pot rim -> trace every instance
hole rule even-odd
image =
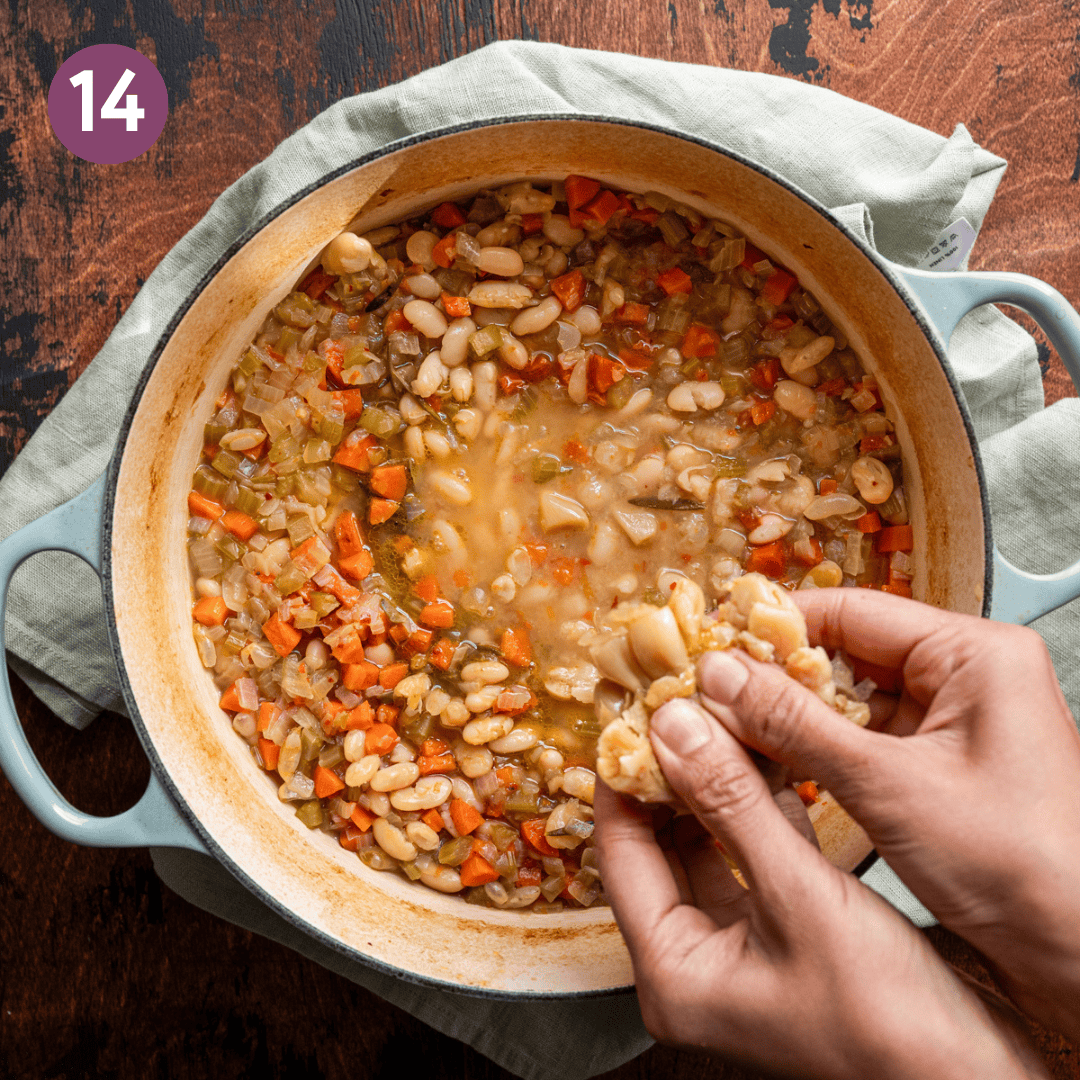
[[[935,326],[927,319],[902,281],[890,269],[887,261],[808,193],[770,168],[706,138],[645,121],[586,113],[542,113],[486,118],[405,136],[337,167],[289,196],[247,227],[226,249],[176,308],[142,370],[121,423],[107,470],[102,513],[102,588],[110,645],[125,702],[137,735],[157,777],[186,822],[216,861],[226,868],[257,899],[295,928],[333,951],[376,972],[427,988],[493,1000],[560,1000],[619,996],[635,992],[635,985],[585,991],[506,991],[463,985],[413,973],[368,956],[304,920],[255,881],[226,854],[177,789],[147,733],[127,673],[114,612],[111,533],[118,476],[131,427],[151,375],[180,322],[220,271],[253,237],[284,212],[325,185],[365,165],[403,149],[462,132],[517,123],[578,121],[636,128],[687,141],[727,157],[769,179],[807,204],[870,259],[908,309],[936,355],[957,404],[972,453],[982,509],[985,562],[982,615],[989,615],[993,573],[993,550],[988,492],[972,420]],[[873,850],[852,873],[861,877],[879,858]]]

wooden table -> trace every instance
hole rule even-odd
[[[434,5],[419,0],[241,4],[187,2],[48,4],[35,0],[0,8],[0,468],[7,464],[99,348],[152,269],[224,188],[322,108],[346,95],[383,86],[497,39],[528,38],[771,73],[818,83],[947,135],[962,121],[980,144],[1011,162],[974,253],[972,268],[1017,270],[1042,277],[1080,306],[1080,23],[1074,3],[935,0],[768,0],[618,0],[583,5],[547,0],[462,0]],[[384,1074],[407,1045],[432,1079],[507,1077],[490,1062],[349,983],[275,945],[197,911],[161,886],[144,851],[80,850],[47,834],[0,779],[0,1072],[12,1078],[306,1076],[359,1079]],[[121,166],[92,166],[75,159],[51,136],[46,115],[47,88],[60,62],[78,48],[103,41],[135,46],[156,61],[170,92],[171,115],[163,136],[146,158]],[[17,684],[17,704],[33,745],[64,794],[90,813],[114,813],[133,803],[145,784],[149,769],[127,721],[107,714],[82,735],[67,728]],[[731,1078],[750,1075],[697,1054],[657,1047],[610,1077]],[[1080,1077],[1079,1052],[1052,1034],[1038,1035],[1056,1077]],[[946,957],[986,980],[979,958],[955,937],[936,929],[929,936]],[[1039,338],[1048,402],[1072,392],[1059,361]]]

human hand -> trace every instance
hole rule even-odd
[[[868,833],[878,851],[941,923],[980,949],[995,967],[1008,994],[1028,1014],[1080,1040],[1080,740],[1041,639],[1031,630],[955,614],[869,590],[834,589],[794,593],[807,619],[810,641],[886,669],[881,679],[902,685],[900,696],[874,695],[870,729],[857,729],[776,668],[732,652],[702,657],[699,682],[706,708],[741,741],[827,788]]]
[[[762,775],[733,737],[692,702],[676,700],[657,711],[652,720],[653,747],[665,776],[697,817],[674,821],[674,848],[665,854],[657,843],[649,810],[621,799],[601,783],[596,792],[597,838],[605,889],[630,950],[645,1025],[660,1040],[715,1050],[788,1075],[864,1079],[1048,1076],[1019,1031],[993,1013],[934,952],[922,934],[855,878],[834,868],[808,839],[813,834],[797,796],[788,788],[774,800]],[[740,868],[750,889],[739,885],[712,839],[720,840]]]

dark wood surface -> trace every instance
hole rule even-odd
[[[622,0],[574,4],[559,0],[326,0],[285,3],[250,0],[65,0],[12,0],[0,10],[0,468],[4,468],[94,355],[155,265],[225,187],[322,108],[350,93],[381,87],[497,39],[528,38],[760,71],[819,83],[944,134],[963,121],[977,141],[1010,163],[974,254],[972,268],[1018,270],[1041,277],[1080,305],[1080,6],[1073,0],[700,0]],[[428,1076],[489,1080],[509,1074],[350,983],[283,949],[195,910],[159,883],[145,851],[81,850],[46,833],[0,778],[0,1074],[12,1078],[307,1076],[360,1080],[398,1073],[403,1054],[423,1062]],[[123,166],[95,166],[76,160],[51,136],[46,113],[47,88],[59,64],[76,49],[105,41],[137,47],[157,63],[170,93],[171,115],[162,137],[146,157]],[[36,751],[63,792],[89,813],[112,813],[133,804],[149,770],[128,722],[107,714],[81,735],[55,719],[15,679],[17,707]],[[699,1054],[657,1047],[609,1077],[731,1080],[752,1075]],[[1037,1037],[1056,1078],[1080,1078],[1080,1053],[1057,1036],[1040,1030]],[[954,936],[935,929],[929,936],[945,957],[988,981],[977,956]],[[1039,337],[1047,401],[1073,393],[1061,364]]]

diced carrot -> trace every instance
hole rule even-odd
[[[501,691],[492,708],[494,712],[507,715],[516,716],[531,710],[537,704],[537,697],[523,686],[517,685]]]
[[[829,396],[839,396],[847,387],[847,380],[841,376],[819,384],[817,390]]]
[[[896,525],[883,528],[876,536],[876,549],[878,553],[885,553],[897,551],[910,552],[913,548],[913,528],[909,525]]]
[[[321,267],[317,267],[301,282],[300,291],[305,292],[312,300],[320,300],[324,293],[337,281],[337,277],[326,273]]]
[[[281,706],[268,702],[264,702],[260,704],[257,723],[257,729],[260,734],[266,731],[274,721],[281,714],[282,710]]]
[[[570,175],[565,179],[564,184],[568,208],[574,210],[584,206],[598,194],[601,186],[599,181],[577,175]]]
[[[330,769],[318,764],[314,771],[314,793],[317,798],[326,798],[345,788],[345,784],[338,775]]]
[[[365,549],[356,554],[340,560],[339,564],[343,573],[356,580],[364,580],[372,571],[374,567],[373,555]]]
[[[576,437],[566,441],[563,446],[563,456],[569,460],[579,464],[586,464],[589,460],[589,453],[588,449],[582,441]]]
[[[459,588],[463,589],[470,586],[472,579],[472,575],[467,569],[459,568],[453,571],[452,578],[453,584]]]
[[[241,708],[238,692],[236,688],[236,682],[229,686],[223,694],[219,702],[220,707],[225,710],[233,712],[239,712]]]
[[[540,867],[534,866],[527,866],[519,869],[515,882],[516,887],[520,888],[532,886],[539,886],[544,878]]]
[[[421,611],[417,619],[422,625],[435,629],[448,629],[453,626],[455,617],[454,604],[444,599],[427,604]]]
[[[335,523],[335,539],[342,555],[347,557],[364,550],[364,542],[355,513],[349,509],[339,515]]]
[[[276,771],[280,752],[280,748],[272,740],[260,737],[258,740],[258,748],[267,771]]]
[[[883,401],[878,386],[874,383],[870,383],[864,380],[854,384],[854,388],[857,393],[867,391],[873,395],[875,399],[874,409],[879,409],[883,408]]]
[[[418,597],[428,603],[432,603],[438,599],[440,594],[439,582],[437,576],[433,575],[426,575],[418,580],[414,585],[414,591]]]
[[[500,373],[497,379],[497,386],[502,396],[509,396],[517,392],[526,386],[526,380],[520,375],[513,372],[504,371]]]
[[[752,548],[746,562],[746,571],[751,572],[760,572],[773,579],[778,579],[783,575],[785,562],[783,546],[782,542],[778,540],[773,543]]]
[[[370,487],[376,494],[391,501],[400,502],[406,493],[407,485],[407,472],[404,464],[379,466],[371,470]]]
[[[453,798],[450,803],[450,812],[455,828],[460,835],[471,834],[483,821],[483,816],[470,804],[459,798]]]
[[[542,230],[544,221],[542,214],[536,213],[521,214],[521,228],[524,236],[528,236],[536,233]]]
[[[617,322],[634,325],[643,325],[648,321],[649,309],[648,305],[636,302],[628,302],[614,312],[614,317]]]
[[[860,442],[860,453],[865,454],[892,446],[895,442],[894,436],[890,433],[883,433],[879,434],[870,434],[863,436]]]
[[[588,359],[587,374],[588,380],[593,390],[602,398],[614,385],[622,380],[626,374],[625,368],[619,361],[605,354],[597,353],[591,353]]]
[[[372,498],[369,505],[369,524],[374,525],[382,524],[391,519],[400,507],[400,503],[380,498]]]
[[[744,260],[740,263],[740,267],[752,272],[756,264],[768,258],[761,251],[749,243],[746,243],[745,248]]]
[[[755,364],[751,370],[749,377],[751,384],[763,390],[772,391],[779,379],[781,365],[778,357],[772,357],[767,360]]]
[[[458,869],[462,885],[469,887],[478,886],[498,880],[499,872],[485,859],[474,852],[468,856]]]
[[[647,224],[655,224],[661,213],[651,206],[646,206],[642,208],[633,210],[630,215],[632,219],[644,222]]]
[[[881,591],[883,591],[908,598],[913,598],[913,591],[910,582],[896,581],[881,585]]]
[[[384,322],[384,334],[387,336],[394,333],[411,331],[412,327],[401,309],[392,312],[387,316]]]
[[[427,655],[430,664],[440,670],[447,671],[450,666],[457,648],[457,643],[450,638],[442,637],[434,646]]]
[[[573,581],[578,564],[576,559],[560,555],[553,560],[551,566],[551,574],[556,583],[562,585],[570,585]]]
[[[357,428],[344,441],[333,457],[333,462],[360,472],[367,472],[371,470],[370,453],[378,444],[378,440],[372,435],[364,432],[362,428]]]
[[[770,399],[770,400],[756,402],[750,409],[751,417],[755,425],[761,425],[771,418],[776,412],[777,407],[775,401]]]
[[[392,689],[408,674],[409,668],[408,663],[399,662],[387,665],[380,669],[378,681],[380,686],[386,689]]]
[[[604,189],[585,205],[581,210],[582,219],[594,228],[606,225],[612,216],[622,208],[618,196],[609,190]]]
[[[365,637],[360,628],[354,625],[349,633],[345,635],[333,645],[331,652],[333,656],[339,663],[347,665],[363,663],[365,658]]]
[[[400,709],[396,706],[386,703],[381,703],[376,710],[376,723],[389,725],[392,726],[396,725],[400,714]]]
[[[680,346],[681,353],[688,358],[702,358],[716,356],[719,343],[719,338],[715,331],[701,324],[695,323],[690,326],[686,333]]]
[[[380,668],[368,661],[362,660],[358,662],[343,664],[343,672],[342,685],[347,689],[355,693],[359,693],[370,688],[378,682]]]
[[[359,848],[359,844],[362,832],[350,823],[343,829],[337,832],[339,845],[344,849],[351,852],[356,852]]]
[[[263,633],[274,647],[279,656],[283,657],[289,655],[301,640],[302,634],[291,625],[281,619],[279,612],[275,612],[263,625]]]
[[[520,787],[518,776],[524,772],[519,767],[511,765],[507,765],[496,768],[496,773],[500,786],[512,790]]]
[[[343,729],[348,713],[344,705],[338,701],[327,700],[323,704],[320,718],[324,731],[328,735],[338,734]]]
[[[431,646],[434,636],[432,630],[417,627],[399,649],[404,657],[410,657],[427,651]]]
[[[561,853],[546,840],[545,831],[546,817],[537,817],[523,822],[520,828],[524,838],[532,847],[543,855],[551,857],[558,857]]]
[[[883,526],[878,511],[869,511],[855,521],[855,525],[859,532],[864,533],[875,533],[881,531]]]
[[[453,753],[445,752],[437,755],[420,755],[417,759],[417,764],[421,775],[452,773],[456,770],[457,766]]]
[[[341,373],[344,357],[344,345],[340,342],[327,339],[321,347],[327,366],[327,370],[334,379],[339,383],[341,382]],[[283,361],[284,357],[275,357],[279,362]]]
[[[188,496],[188,507],[190,515],[206,518],[210,520],[218,520],[225,512],[224,505],[193,489]]]
[[[437,833],[446,828],[445,824],[439,811],[433,808],[423,813],[420,819]]]
[[[776,269],[765,282],[760,293],[762,299],[776,307],[785,302],[790,294],[799,285],[796,277],[782,270]]]
[[[333,392],[333,399],[341,405],[343,412],[343,417],[346,422],[358,419],[361,415],[364,407],[362,391],[358,388],[343,390],[337,390]]]
[[[689,294],[693,292],[693,284],[689,275],[680,268],[676,266],[665,271],[657,277],[657,283],[669,297],[678,293]]]
[[[800,798],[806,806],[811,805],[817,801],[819,792],[817,786],[813,781],[808,780],[799,784],[795,789]]]
[[[449,318],[453,319],[471,316],[471,302],[465,297],[455,296],[442,292],[441,297],[444,311]]]
[[[565,310],[572,313],[582,304],[586,291],[586,285],[583,273],[579,270],[575,269],[553,279],[550,283],[551,291],[562,303]]]
[[[439,241],[433,248],[432,259],[438,266],[447,269],[451,268],[455,260],[456,242],[456,232],[450,232]]]
[[[369,701],[363,701],[350,711],[345,721],[343,730],[347,731],[356,730],[368,730],[374,723],[374,710]]]
[[[532,657],[531,644],[527,629],[521,627],[505,629],[501,639],[500,650],[502,657],[515,666],[526,667],[532,663]]]
[[[246,514],[238,510],[229,510],[222,516],[221,523],[226,529],[240,540],[246,542],[258,529],[258,523]]]
[[[819,482],[818,488],[819,494],[824,495],[836,492],[838,485],[835,479],[828,477],[824,477]]]
[[[228,608],[221,596],[207,596],[199,600],[195,605],[193,611],[193,618],[203,626],[222,626],[228,615]]]
[[[549,546],[541,541],[525,540],[524,545],[534,566],[539,567],[546,561],[549,553]]]
[[[803,565],[812,567],[817,565],[822,562],[824,557],[820,542],[816,537],[808,537],[808,544],[810,548],[810,553],[809,557],[799,553],[797,546],[794,553],[796,561]]]
[[[370,813],[363,807],[356,805],[353,810],[350,819],[353,825],[363,833],[366,833],[372,826],[376,817]]]
[[[432,221],[443,229],[452,229],[465,224],[466,220],[465,216],[453,202],[444,202],[433,210],[430,215]]]
[[[767,323],[763,330],[762,337],[766,340],[774,340],[784,336],[789,329],[794,325],[794,321],[787,316],[780,315],[775,317]]]
[[[397,745],[399,738],[394,728],[389,725],[375,723],[365,734],[365,749],[367,754],[377,754],[381,756],[387,754]]]

